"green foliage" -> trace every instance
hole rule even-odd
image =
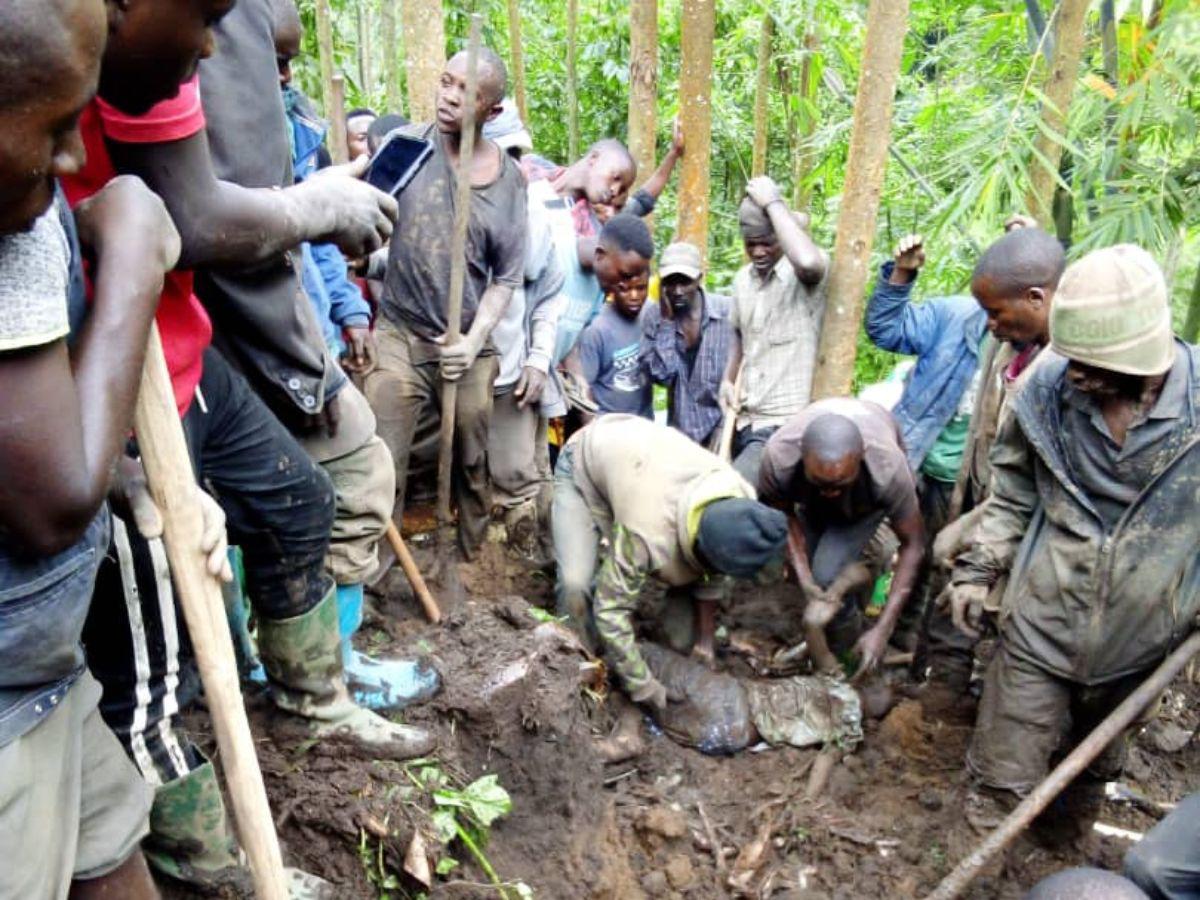
[[[921,176],[924,186],[891,160],[883,193],[875,249],[879,261],[900,236],[914,230],[926,235],[930,258],[921,278],[921,295],[964,291],[977,251],[996,237],[1009,214],[1022,212],[1039,118],[1046,64],[1031,36],[1023,5],[1012,0],[913,0],[891,135],[893,146]],[[1071,198],[1059,228],[1073,259],[1094,248],[1125,240],[1142,244],[1159,258],[1172,281],[1178,323],[1182,324],[1200,253],[1200,9],[1193,0],[1116,0],[1118,67],[1114,84],[1105,81],[1098,11],[1093,10],[1064,146],[1062,188]],[[808,196],[814,235],[823,246],[833,247],[851,125],[852,108],[831,86],[837,84],[852,103],[864,40],[866,2],[819,3],[814,0],[720,0],[715,28],[709,283],[726,288],[743,259],[734,216],[750,166],[757,41],[762,13],[768,7],[776,19],[767,170],[788,190],[799,187]],[[627,0],[580,0],[578,71],[582,143],[626,134],[629,44]],[[566,163],[565,6],[561,1],[520,0],[531,132],[540,154]],[[381,105],[383,92],[378,0],[333,0],[338,63],[348,78],[348,103]],[[659,83],[657,117],[660,155],[665,152],[678,101],[680,0],[659,0]],[[505,0],[445,0],[448,51],[463,46],[470,11],[485,15],[484,41],[506,56],[509,51]],[[369,10],[374,81],[362,86],[357,75],[356,3]],[[663,196],[655,220],[657,241],[670,241],[676,222],[674,188]],[[891,359],[860,344],[858,382],[874,380]],[[310,96],[320,97],[315,59],[298,65],[298,79]],[[310,0],[300,0],[309,36],[306,51],[316,52]],[[800,74],[807,59],[813,78],[810,92],[800,96]],[[810,153],[813,164],[796,185],[795,160]],[[1149,19],[1153,7],[1159,7],[1157,26]]]

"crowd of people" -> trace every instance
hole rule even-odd
[[[968,294],[915,299],[926,243],[910,234],[882,268],[866,313],[866,333],[879,348],[915,357],[897,396],[812,398],[831,259],[768,176],[749,180],[737,217],[748,260],[724,293],[708,290],[704,248],[678,241],[657,252],[647,221],[686,148],[678,127],[662,164],[643,182],[625,145],[605,138],[566,167],[542,158],[510,98],[503,59],[483,48],[471,96],[466,53],[451,56],[440,78],[432,124],[358,108],[345,117],[350,164],[329,163],[326,124],[291,79],[303,32],[294,0],[11,0],[0,7],[0,723],[0,898],[158,897],[151,871],[205,890],[250,884],[213,767],[178,722],[200,689],[131,422],[148,338],[157,325],[193,467],[208,571],[224,581],[245,675],[318,740],[349,741],[371,755],[404,760],[434,751],[435,735],[397,721],[397,711],[436,692],[439,675],[416,661],[366,655],[354,647],[369,587],[388,568],[378,545],[437,450],[442,385],[456,383],[453,495],[461,555],[474,559],[496,521],[510,553],[554,571],[558,612],[608,664],[616,687],[652,716],[682,700],[653,674],[639,645],[636,612],[651,579],[689,597],[691,653],[719,666],[714,630],[736,580],[790,581],[788,613],[803,630],[816,671],[861,683],[878,675],[889,650],[916,651],[927,713],[978,713],[966,764],[974,782],[967,818],[985,830],[1041,781],[1055,755],[1101,720],[1196,626],[1200,581],[1200,350],[1173,337],[1165,276],[1148,253],[1129,244],[1093,251],[1069,266],[1060,241],[1021,216],[977,259]],[[1196,895],[1196,820],[1180,810],[1130,859],[1127,874],[1153,898]],[[395,133],[429,142],[433,155],[395,197],[362,180],[372,155]],[[465,261],[452,258],[459,174],[471,182]],[[458,338],[449,341],[451,270],[465,263]],[[319,877],[291,870],[293,897],[336,896]],[[1121,771],[1124,738],[1092,765],[1101,780]],[[877,582],[887,586],[881,607],[868,603]],[[468,102],[476,138],[463,141]]]

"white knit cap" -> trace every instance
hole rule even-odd
[[[1142,376],[1161,375],[1170,369],[1175,357],[1168,292],[1161,269],[1147,252],[1134,245],[1122,244],[1092,252],[1067,268],[1053,297],[1050,315],[1051,348],[1069,359],[1109,371]]]

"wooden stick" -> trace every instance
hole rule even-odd
[[[481,20],[480,14],[472,14],[468,50],[466,89],[463,126],[459,147],[454,226],[451,248],[451,265],[445,345],[450,347],[460,339],[465,272],[467,235],[470,215],[471,187],[471,170],[475,144],[475,104],[477,91]],[[439,542],[444,541],[444,535],[451,523],[450,495],[457,392],[457,382],[443,380],[442,392],[439,454],[437,474],[437,515],[439,523]]]
[[[240,691],[238,671],[219,581],[209,574],[199,546],[203,529],[202,514],[196,501],[194,477],[158,332],[154,326],[150,336],[135,414],[135,432],[152,496],[162,515],[166,549],[173,579],[187,625],[204,689],[240,836],[260,900],[287,900],[288,894],[280,850]]]
[[[342,72],[335,72],[331,79],[331,96],[329,114],[330,123],[329,127],[330,135],[329,143],[332,159],[335,164],[343,164],[349,161],[349,153],[347,139],[345,97],[345,80]]]
[[[737,420],[741,406],[741,395],[745,365],[744,359],[735,377],[734,388],[735,405],[727,410],[722,425],[722,429],[719,446],[719,455],[722,460],[730,462],[732,458],[732,444]]]
[[[401,566],[422,606],[429,621],[438,625],[442,619],[440,608],[428,587],[403,539],[399,530],[393,522],[389,521],[386,533],[387,538]]]
[[[1162,693],[1200,650],[1200,632],[1193,632],[1164,662],[1065,758],[978,847],[959,863],[925,900],[955,900],[993,856],[1004,849],[1116,738]]]

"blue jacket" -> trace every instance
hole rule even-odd
[[[303,285],[315,308],[326,344],[338,356],[345,350],[341,329],[348,327],[367,327],[370,323],[370,307],[357,286],[348,279],[345,261],[337,247],[331,244],[301,244],[301,271]],[[308,108],[302,98],[291,99],[285,97],[291,136],[295,182],[303,181],[317,170],[317,154],[325,135],[326,127]]]
[[[986,314],[973,298],[963,295],[932,298],[920,304],[910,302],[914,281],[904,285],[894,285],[887,282],[895,263],[890,261],[884,264],[866,313],[866,331],[873,343],[881,349],[918,357],[899,403],[892,411],[900,427],[911,469],[917,471],[942,430],[953,416],[979,364],[980,346],[986,331]]]

